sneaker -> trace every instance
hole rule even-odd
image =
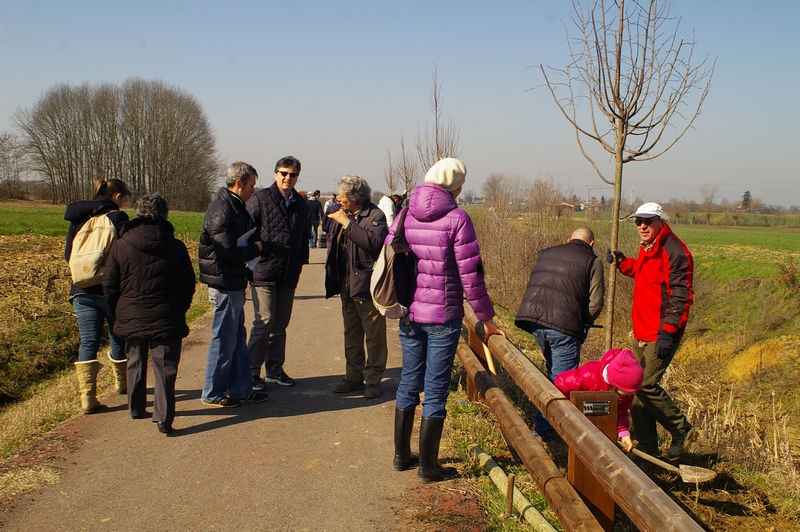
[[[280,375],[267,376],[264,380],[268,383],[278,384],[284,386],[293,386],[296,382],[291,378],[283,371]]]
[[[202,404],[207,406],[216,407],[229,408],[238,406],[240,401],[226,396],[221,398],[210,400],[201,400]]]
[[[380,397],[381,393],[380,384],[368,384],[364,393],[364,397],[370,399],[375,399]]]
[[[362,387],[363,383],[343,379],[340,383],[333,386],[332,391],[335,393],[349,393],[353,391]]]
[[[698,436],[698,432],[695,428],[691,427],[685,433],[677,437],[673,437],[672,443],[667,452],[667,458],[676,458],[686,453],[687,449],[686,450],[687,445],[696,440]]]
[[[262,391],[266,388],[266,384],[265,380],[259,377],[255,376],[252,379],[251,386],[254,391]]]
[[[268,398],[268,394],[264,392],[254,391],[249,395],[242,400],[243,402],[254,403],[258,403],[266,401]]]

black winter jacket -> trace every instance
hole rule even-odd
[[[270,187],[256,192],[248,203],[248,209],[263,246],[260,259],[253,272],[252,283],[256,286],[284,286],[296,289],[303,265],[309,262],[309,241],[311,237],[310,215],[306,201],[296,191],[292,190],[292,199],[288,209],[277,184],[273,183]]]
[[[118,237],[124,232],[124,225],[129,219],[128,215],[119,209],[118,205],[108,197],[101,196],[93,200],[86,200],[74,202],[68,205],[65,211],[64,219],[70,222],[65,247],[64,255],[66,262],[70,259],[73,241],[75,236],[80,229],[92,216],[105,213],[116,228]],[[70,295],[83,294],[103,295],[102,284],[84,288],[71,284]]]
[[[246,288],[249,275],[245,262],[259,256],[259,251],[254,242],[259,238],[255,234],[248,239],[248,244],[241,247],[237,245],[237,239],[254,227],[253,223],[244,203],[240,198],[223,186],[219,191],[217,197],[208,207],[200,237],[198,253],[199,259],[200,281],[214,288],[224,290],[240,290]]]
[[[582,240],[575,239],[565,244],[545,249],[539,252],[514,324],[525,330],[530,330],[531,325],[556,330],[584,341],[589,328],[602,310],[604,290],[604,283],[602,262],[594,253],[591,246]]]
[[[166,220],[156,222],[147,218],[136,218],[126,224],[124,234],[115,244],[105,266],[103,281],[105,296],[110,308],[115,315],[114,334],[126,339],[175,339],[185,337],[189,332],[185,319],[185,315],[191,304],[195,288],[195,274],[186,246],[174,236],[173,226]]]
[[[330,218],[329,249],[325,267],[326,299],[340,293],[342,276],[344,275],[346,293],[349,300],[362,301],[371,299],[369,286],[374,264],[378,257],[388,233],[385,214],[372,202],[365,204],[345,228]],[[341,232],[346,246],[342,249],[339,236]]]

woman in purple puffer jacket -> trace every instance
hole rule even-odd
[[[402,373],[396,396],[394,470],[403,471],[419,462],[418,477],[423,482],[439,481],[456,474],[455,469],[438,466],[438,451],[446,412],[445,408],[454,358],[461,331],[464,295],[477,316],[484,324],[487,336],[493,334],[506,335],[492,322],[495,312],[486,290],[476,234],[469,215],[458,207],[456,201],[465,180],[466,170],[462,162],[453,158],[446,158],[437,162],[426,174],[424,184],[415,188],[411,195],[404,227],[407,241],[419,260],[416,292],[407,317],[401,320],[399,333],[403,356]],[[415,408],[419,404],[421,391],[424,395],[418,457],[411,453],[410,444]],[[391,242],[396,227],[392,227],[385,241]]]

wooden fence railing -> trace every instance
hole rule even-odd
[[[542,413],[602,487],[640,530],[656,532],[669,531],[686,532],[703,530],[684,510],[648,477],[605,435],[596,427],[509,341],[498,335],[491,336],[485,345],[483,327],[469,307],[465,305],[465,323],[469,332],[469,348],[464,344],[459,346],[458,355],[468,373],[468,398],[473,401],[480,394],[496,417],[506,437],[521,459],[567,531],[604,530],[563,476],[497,385],[484,364],[490,364],[493,357]],[[488,362],[484,350],[487,345],[490,354]]]

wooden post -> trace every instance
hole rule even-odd
[[[486,364],[482,357],[484,344],[472,327],[467,327],[468,335],[467,343],[471,349],[485,369]],[[480,394],[478,388],[475,383],[473,374],[467,372],[467,386],[466,393],[468,401],[476,401],[480,399]]]
[[[613,532],[615,507],[614,500],[570,446],[568,457],[568,480],[582,497],[590,510],[597,519],[600,525],[608,532]],[[617,416],[618,398],[617,394],[611,391],[575,391],[570,393],[570,401],[597,427],[614,442],[617,437]]]
[[[508,481],[506,493],[506,507],[505,518],[513,518],[513,500],[514,488],[515,476],[513,472],[508,475]]]

